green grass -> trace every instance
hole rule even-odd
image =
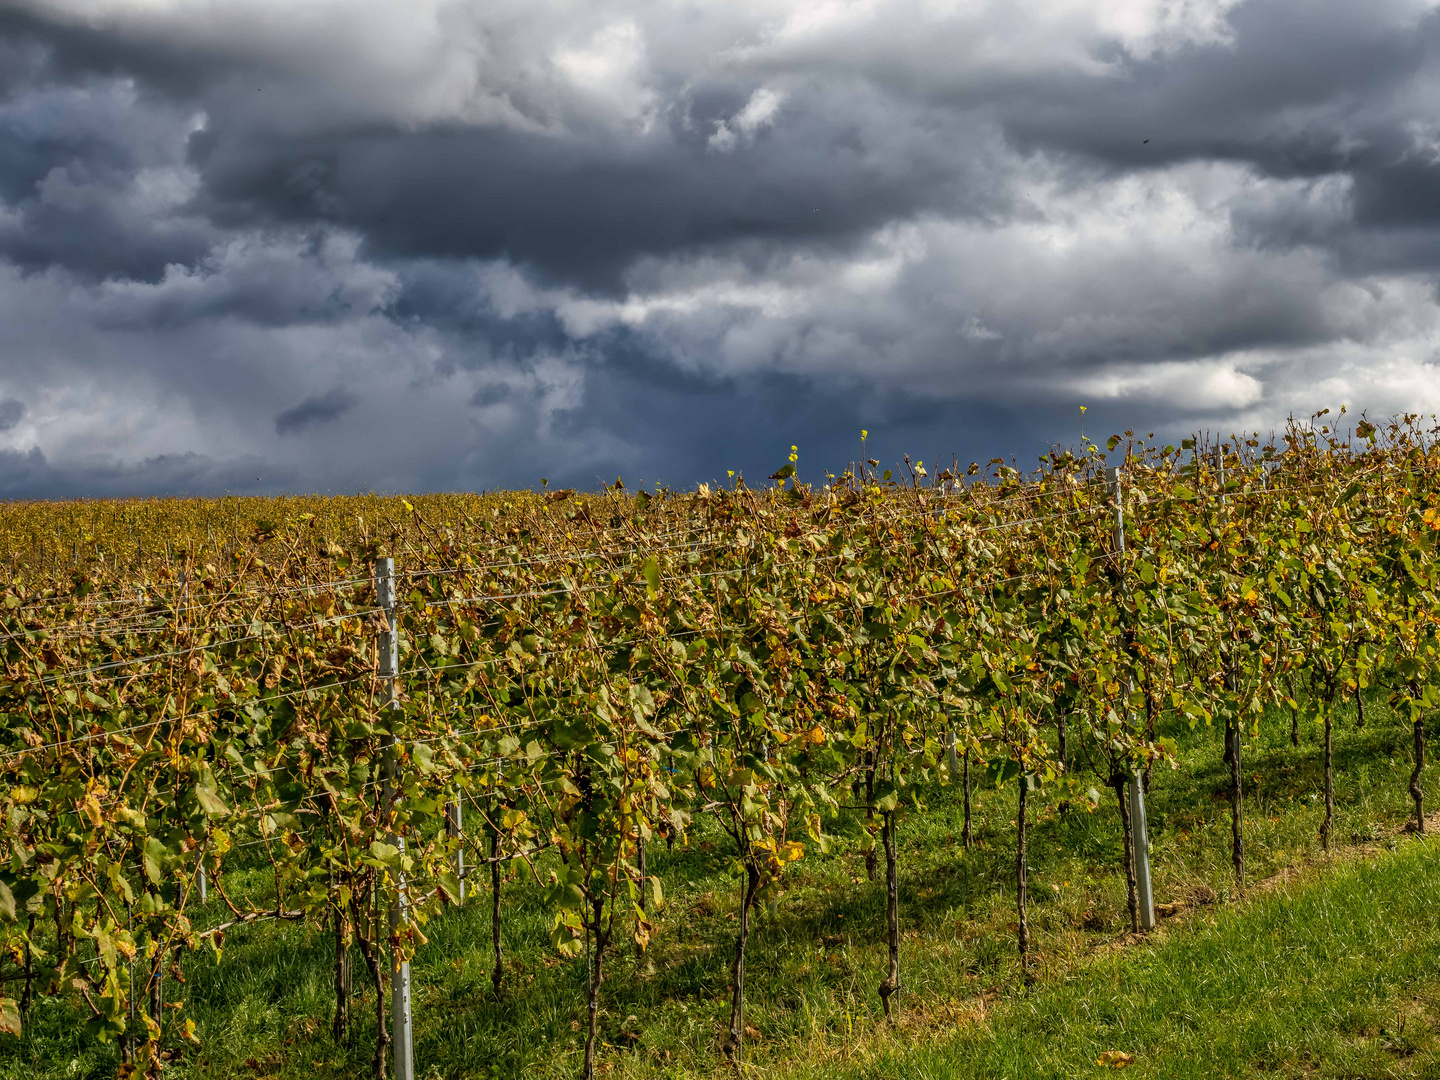
[[[836,822],[837,851],[797,863],[785,900],[758,923],[748,971],[751,1064],[777,1076],[1082,1076],[1104,1049],[1125,1050],[1156,1075],[1440,1075],[1432,1039],[1431,995],[1440,994],[1440,911],[1426,898],[1438,855],[1429,843],[1404,843],[1371,865],[1342,857],[1358,840],[1374,850],[1393,844],[1408,808],[1409,732],[1376,699],[1367,708],[1367,729],[1344,724],[1337,741],[1337,859],[1318,857],[1320,758],[1311,732],[1297,749],[1288,744],[1288,717],[1246,752],[1250,880],[1308,866],[1284,889],[1256,889],[1244,904],[1233,904],[1225,783],[1216,733],[1181,731],[1182,767],[1155,772],[1149,802],[1157,900],[1181,900],[1206,885],[1218,898],[1140,944],[1117,948],[1126,926],[1119,826],[1112,798],[1094,814],[1044,807],[1034,816],[1031,846],[1031,923],[1039,958],[1036,982],[1025,988],[1014,957],[1013,794],[978,792],[976,850],[960,849],[960,812],[953,792],[940,792],[901,825],[902,992],[898,1025],[885,1026],[874,989],[885,969],[883,889],[865,880],[858,817]],[[555,1077],[577,1075],[583,1023],[583,966],[548,952],[549,918],[527,873],[506,883],[506,987],[499,1001],[490,995],[488,891],[431,923],[414,964],[417,1075],[440,1077]],[[701,826],[687,851],[651,853],[669,899],[648,952],[622,945],[605,984],[602,1065],[613,1076],[715,1076],[737,885],[721,837]],[[373,1035],[371,1000],[353,1002],[358,1025],[353,1046],[337,1048],[329,1038],[331,949],[322,932],[273,922],[232,932],[222,962],[189,956],[184,987],[168,982],[167,993],[199,1027],[202,1048],[187,1048],[171,1070],[182,1077],[352,1077],[366,1074]],[[0,1078],[113,1076],[116,1052],[84,1041],[70,1005],[41,1001],[23,1039],[0,1042]],[[228,884],[263,896],[267,879],[259,868],[237,872]],[[221,919],[217,911],[196,915],[197,926]]]
[[[1164,936],[1080,965],[1063,977],[1014,994],[952,1035],[908,1050],[894,1037],[863,1063],[827,1062],[775,1070],[786,1077],[1019,1078],[1105,1075],[1112,1071],[1096,1064],[1105,1051],[1123,1051],[1135,1059],[1129,1075],[1171,1078],[1440,1076],[1440,897],[1433,886],[1440,871],[1440,841],[1427,837],[1371,860],[1353,860],[1268,892],[1241,907],[1217,909]]]

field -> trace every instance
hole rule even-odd
[[[900,478],[860,466],[810,488],[782,468],[773,487],[395,498],[14,505],[3,512],[9,564],[0,740],[10,861],[0,872],[0,931],[6,935],[0,1073],[17,1076],[352,1076],[391,1068],[390,975],[410,964],[416,1076],[712,1075],[734,1067],[783,1075],[1074,1075],[1119,1064],[1157,1075],[1427,1075],[1433,1070],[1440,913],[1423,885],[1438,855],[1423,835],[1425,719],[1437,699],[1434,582],[1440,463],[1429,436],[1403,420],[1382,428],[1293,427],[1276,446],[1158,447],[1128,436],[1043,459],[1037,470],[909,464]]]

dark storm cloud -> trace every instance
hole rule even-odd
[[[8,431],[14,428],[24,416],[25,406],[23,402],[12,399],[0,400],[0,432]]]
[[[1434,66],[1440,18],[1400,26],[1348,1],[1308,5],[1303,19],[1288,0],[1253,0],[1230,12],[1231,41],[1147,58],[1115,50],[1113,74],[1043,73],[952,87],[932,73],[858,69],[865,84],[830,77],[822,64],[788,96],[784,132],[763,132],[736,154],[710,153],[715,119],[745,99],[737,85],[701,87],[686,110],[662,113],[657,132],[638,142],[607,131],[525,132],[494,125],[310,125],[297,132],[278,114],[257,110],[247,79],[235,77],[234,59],[201,84],[198,76],[153,83],[157,89],[189,92],[209,110],[210,123],[189,140],[189,160],[204,181],[199,203],[212,218],[232,226],[323,221],[359,230],[376,254],[405,257],[512,258],[559,280],[612,291],[634,259],[745,239],[777,244],[844,243],[879,226],[927,212],[1004,220],[1017,212],[1012,196],[975,128],[974,116],[994,115],[1017,148],[1075,156],[1075,182],[1088,180],[1087,159],[1115,172],[1152,170],[1187,160],[1237,161],[1275,177],[1353,175],[1358,225],[1435,220],[1435,165],[1406,159],[1414,108],[1394,99]],[[164,48],[149,58],[135,41],[71,43],[72,27],[53,46],[66,65],[105,71],[128,65],[141,80],[176,69]]]
[[[227,224],[327,221],[360,231],[374,254],[410,258],[508,258],[537,269],[547,278],[609,292],[620,289],[624,272],[641,255],[660,255],[743,239],[777,243],[846,243],[865,232],[933,206],[973,215],[1001,215],[1008,206],[1004,194],[979,182],[982,162],[953,154],[962,133],[943,116],[934,116],[933,138],[897,143],[843,115],[831,116],[798,107],[786,138],[759,139],[741,155],[708,154],[705,135],[682,131],[644,150],[502,130],[367,133],[342,140],[288,140],[215,130],[193,138],[190,157],[204,180],[207,211]],[[853,102],[877,119],[887,104],[871,99]]]
[[[607,378],[595,381],[583,402],[555,417],[557,435],[578,438],[593,430],[624,425],[637,445],[624,455],[574,466],[557,479],[562,484],[592,488],[622,472],[629,483],[660,483],[684,489],[700,480],[726,482],[728,469],[756,484],[786,463],[791,445],[800,446],[800,472],[807,479],[823,483],[825,469],[837,471],[861,456],[860,431],[869,430],[866,453],[882,454],[888,463],[907,453],[924,460],[949,459],[952,453],[985,459],[995,447],[1044,448],[1043,423],[1012,410],[965,401],[921,401],[908,394],[876,393],[860,382],[820,388],[810,379],[774,374],[750,378],[703,378],[681,375],[664,359],[617,343]],[[534,484],[535,476],[522,476],[516,482]]]
[[[168,265],[193,263],[206,255],[212,239],[199,229],[167,228],[127,221],[111,205],[86,198],[81,203],[57,208],[32,199],[21,203],[15,224],[0,234],[0,256],[27,270],[42,271],[59,265],[97,279],[120,278],[147,281],[159,280]]]
[[[299,478],[291,471],[283,470],[265,483],[254,473],[265,466],[256,459],[221,462],[196,454],[165,455],[128,463],[110,463],[81,466],[52,464],[38,448],[25,453],[0,450],[0,499],[58,499],[228,492],[238,494],[259,494],[293,485]]]
[[[792,0],[674,9],[607,0],[563,11],[515,0],[425,6],[362,0],[332,12],[247,0],[227,5],[30,0],[0,10],[0,447],[9,470],[0,495],[323,488],[453,487],[630,477],[681,484],[736,468],[757,479],[802,445],[802,471],[851,460],[862,426],[881,458],[1035,452],[1071,437],[1080,401],[1095,424],[1146,428],[1277,416],[1316,393],[1382,403],[1440,401],[1440,310],[1432,278],[1440,263],[1440,16],[1407,1],[1263,0],[977,3],[949,11],[915,0],[852,9]]]
[[[478,388],[470,400],[471,404],[477,407],[484,407],[504,403],[511,400],[515,397],[515,389],[506,383],[487,383]]]
[[[61,267],[86,277],[157,280],[169,264],[191,264],[206,255],[215,240],[215,230],[183,211],[187,198],[176,170],[185,139],[186,108],[163,102],[143,102],[130,86],[86,80],[75,86],[44,84],[0,103],[0,197],[10,210],[9,220],[0,219],[0,257],[31,272]]]
[[[540,351],[559,352],[568,346],[570,338],[552,310],[538,310],[499,315],[472,273],[458,272],[454,264],[437,260],[421,260],[402,265],[398,271],[398,285],[387,312],[401,326],[434,328],[462,345],[451,355],[463,366],[482,366],[494,358],[515,361]]]
[[[1440,221],[1440,162],[1397,161],[1357,172],[1355,192],[1356,219],[1363,226],[1389,227],[1427,225]]]
[[[1087,180],[1086,159],[1123,173],[1197,160],[1240,161],[1278,177],[1347,173],[1356,179],[1356,222],[1361,226],[1434,221],[1437,211],[1435,164],[1405,159],[1414,109],[1394,99],[1433,66],[1440,21],[1432,14],[1408,26],[1346,1],[1308,5],[1302,19],[1287,0],[1251,0],[1229,12],[1230,41],[1145,57],[1111,47],[1112,73],[1044,72],[954,84],[931,70],[905,71],[887,63],[884,41],[850,73],[817,61],[786,98],[784,131],[763,131],[737,153],[710,153],[714,125],[747,95],[735,79],[696,86],[686,107],[660,113],[657,130],[638,142],[610,131],[527,132],[496,125],[289,122],[283,108],[256,107],[255,94],[274,87],[267,58],[229,57],[203,47],[204,64],[159,34],[112,33],[44,15],[44,4],[9,16],[12,37],[44,46],[53,76],[126,73],[159,94],[205,106],[210,121],[189,139],[188,158],[203,182],[197,206],[228,227],[326,222],[358,230],[378,256],[513,259],[556,279],[614,292],[635,259],[746,239],[774,244],[841,243],[891,222],[929,212],[1003,220],[1019,212],[990,149],[977,136],[974,117],[993,114],[1016,147],[1076,157],[1076,183]],[[192,231],[128,229],[97,204],[74,208],[29,207],[10,256],[28,266],[79,260],[62,235],[89,235],[97,272],[152,276],[168,262],[193,262],[205,240]],[[84,153],[91,164],[114,158],[115,145],[40,145],[11,147],[16,164],[0,171],[12,185],[32,185],[57,162]]]
[[[1301,6],[1283,0],[1239,4],[1230,14],[1231,40],[1227,46],[1191,49],[1161,57],[1116,56],[1117,76],[1096,81],[1071,75],[1037,82],[999,103],[1006,130],[1022,147],[1060,149],[1091,157],[1119,170],[1148,169],[1183,160],[1241,160],[1276,176],[1316,176],[1349,169],[1374,167],[1403,153],[1412,139],[1404,129],[1415,114],[1401,98],[1419,77],[1434,78],[1440,21],[1434,13],[1403,23],[1382,17],[1379,9],[1342,0],[1321,0]]]
[[[1397,228],[1440,228],[1440,157],[1416,141],[1417,129],[1431,123],[1440,68],[1440,12],[1429,10],[1413,22],[1377,17],[1377,9],[1340,0],[1303,5],[1270,0],[1241,4],[1230,13],[1231,45],[1156,58],[1116,57],[1122,77],[1097,82],[1072,76],[1023,88],[997,107],[1005,132],[1020,149],[1074,155],[1079,177],[1093,176],[1095,167],[1112,174],[1155,170],[1187,161],[1240,162],[1267,176],[1289,179],[1347,178],[1354,186],[1344,222],[1308,220],[1292,212],[1272,221],[1240,209],[1250,233],[1284,246],[1315,244],[1331,249],[1356,271],[1434,266],[1440,257],[1440,235],[1391,237]]]
[[[357,401],[353,394],[340,387],[321,395],[309,398],[295,406],[282,412],[276,417],[274,425],[276,433],[280,435],[293,435],[313,426],[334,421],[353,409]]]
[[[0,38],[8,51],[22,61],[23,78],[13,67],[13,83],[66,84],[83,83],[95,77],[138,78],[166,95],[191,99],[209,85],[251,65],[239,63],[222,51],[177,44],[162,37],[135,36],[93,23],[55,15],[40,4],[12,3],[0,10]],[[0,89],[9,81],[0,73]]]

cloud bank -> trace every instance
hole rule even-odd
[[[471,488],[640,478],[683,486],[736,468],[764,476],[798,443],[804,472],[855,458],[861,426],[880,456],[1028,454],[1077,437],[1079,404],[1091,430],[1261,429],[1322,406],[1429,411],[1439,406],[1440,20],[1432,3],[1250,0],[769,0],[682,5],[384,0],[10,0],[0,13],[0,497],[165,492]]]

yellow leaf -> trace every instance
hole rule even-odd
[[[101,808],[93,792],[87,792],[83,801],[79,804],[78,808],[91,822],[94,828],[98,829],[102,827],[104,820]]]
[[[1104,1051],[1098,1058],[1097,1062],[1100,1066],[1119,1068],[1130,1066],[1134,1063],[1134,1057],[1122,1051],[1114,1050]]]

